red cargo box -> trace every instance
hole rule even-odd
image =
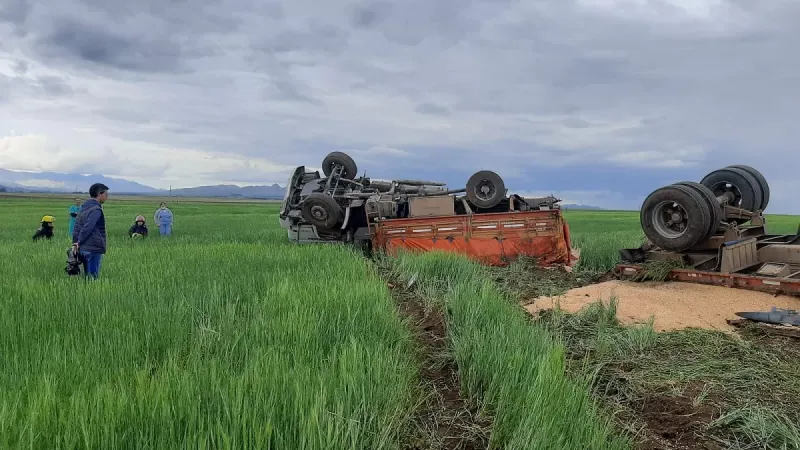
[[[428,251],[439,250],[459,253],[486,265],[502,266],[522,255],[536,258],[542,266],[571,263],[569,228],[559,209],[538,211],[520,211],[483,214],[394,219],[378,222],[372,234],[372,248],[384,250],[390,256],[401,249],[411,251]]]

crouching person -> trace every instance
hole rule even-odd
[[[144,238],[148,236],[148,228],[147,228],[144,216],[138,215],[135,220],[134,224],[130,227],[129,232],[129,237],[136,239]]]
[[[49,215],[45,215],[42,219],[40,228],[37,230],[33,236],[33,242],[44,238],[49,240],[53,238],[54,232],[54,224],[55,218]]]

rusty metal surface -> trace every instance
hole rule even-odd
[[[726,274],[714,272],[685,269],[673,269],[669,274],[667,279],[671,281],[679,281],[737,288],[748,289],[776,294],[783,294],[800,296],[800,279],[781,278],[777,279],[744,274]],[[615,272],[623,277],[634,275],[642,270],[641,266],[630,264],[620,264],[615,267]]]
[[[522,255],[537,258],[542,265],[567,264],[571,263],[569,232],[560,210],[491,213],[475,215],[458,215],[446,217],[407,218],[386,220],[376,223],[372,235],[373,248],[383,250],[389,254],[394,254],[400,250],[415,251],[442,251],[460,253],[487,265],[503,265]]]

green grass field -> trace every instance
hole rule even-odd
[[[110,246],[97,282],[89,283],[65,275],[69,199],[2,197],[5,220],[0,233],[0,448],[215,448],[370,449],[405,447],[415,409],[426,394],[409,322],[398,314],[390,291],[370,262],[340,245],[291,245],[278,225],[276,203],[170,202],[176,217],[172,237],[162,239],[151,225],[151,237],[140,242],[127,239],[127,230],[138,213],[151,220],[158,202],[151,199],[115,199],[113,195],[105,207]],[[453,359],[457,362],[463,395],[479,406],[492,422],[492,448],[604,448],[625,448],[632,445],[592,401],[590,379],[568,369],[558,327],[532,326],[494,285],[459,258],[426,255],[398,258],[393,269],[401,280],[419,276],[419,294],[434,308],[445,309]],[[641,236],[636,212],[566,212],[575,245],[581,247],[581,270],[603,271],[615,264],[618,248],[639,245]],[[44,214],[57,216],[55,240],[32,243],[30,239]],[[797,217],[769,216],[770,232],[793,233],[797,228]]]
[[[144,241],[127,240],[127,230],[137,213],[151,218],[155,206],[110,200],[106,207],[110,245],[97,284],[68,278],[64,271],[68,246],[66,204],[47,200],[3,200],[7,220],[0,233],[0,389],[0,448],[175,448],[392,448],[414,400],[415,367],[411,358],[410,335],[395,313],[385,285],[355,256],[334,246],[298,247],[287,243],[276,221],[276,205],[172,204],[176,216],[173,237],[163,240],[157,234]],[[50,242],[30,242],[38,221],[44,213],[57,215],[57,238]]]

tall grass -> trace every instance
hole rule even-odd
[[[413,282],[419,293],[445,311],[448,331],[458,368],[462,388],[472,401],[482,405],[493,418],[491,448],[518,449],[546,448],[551,449],[619,449],[628,447],[628,441],[615,435],[614,428],[610,420],[601,416],[590,398],[588,380],[568,378],[565,373],[564,347],[543,327],[529,321],[524,312],[499,293],[498,289],[487,277],[483,268],[461,257],[452,254],[429,253],[421,255],[402,254],[391,264],[396,278]]]
[[[97,283],[68,278],[63,271],[68,243],[65,220],[59,220],[58,237],[51,242],[30,242],[39,217],[53,210],[44,201],[7,203],[4,212],[9,219],[0,236],[0,436],[0,448],[290,448],[294,449],[399,448],[407,417],[417,399],[417,376],[410,333],[396,315],[387,288],[356,255],[336,246],[297,247],[288,243],[275,223],[276,207],[191,206],[171,205],[176,215],[175,236],[162,240],[156,232],[145,241],[129,241],[124,233],[137,213],[150,217],[155,205],[114,204],[113,196],[107,207],[110,246]]]

